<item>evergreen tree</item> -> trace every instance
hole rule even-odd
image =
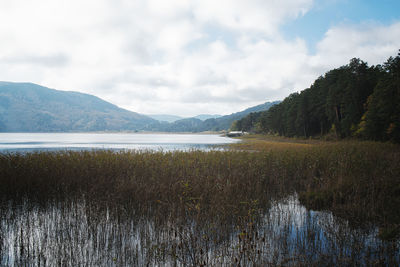
[[[281,103],[271,107],[268,111],[251,114],[236,123],[235,127],[240,130],[250,131],[257,131],[291,137],[296,136],[321,136],[333,130],[339,138],[353,137],[353,136],[376,140],[391,140],[400,143],[400,52],[396,58],[390,57],[385,64],[369,67],[367,63],[357,58],[352,59],[349,64],[330,71],[316,80],[313,85],[299,93],[294,93],[285,98]]]
[[[390,57],[384,65],[383,69],[385,73],[383,77],[375,88],[373,93],[368,100],[368,110],[365,115],[364,120],[360,125],[364,127],[363,133],[366,138],[376,140],[391,140],[396,142],[400,142],[400,51],[398,56],[394,58]]]

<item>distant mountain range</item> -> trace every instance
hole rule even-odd
[[[146,115],[160,122],[168,122],[170,123],[179,120],[183,119],[183,117],[178,116],[174,115],[160,114],[149,114],[151,115]]]
[[[214,114],[201,114],[199,115],[198,115],[192,118],[194,118],[199,119],[203,121],[209,119],[217,118],[222,117],[222,115]]]
[[[267,102],[247,109],[240,112],[234,113],[220,117],[207,119],[203,121],[197,118],[188,118],[176,121],[172,123],[164,125],[163,131],[174,132],[183,132],[187,131],[191,132],[214,131],[228,130],[231,126],[234,121],[240,119],[253,112],[256,112],[268,110],[273,105],[280,103],[280,101],[273,102]]]
[[[152,118],[161,122],[167,122],[171,123],[179,120],[186,119],[188,118],[186,118],[174,115],[160,114],[154,114],[150,115],[146,115]],[[207,114],[201,114],[193,117],[189,117],[192,118],[199,119],[203,121],[207,119],[214,118],[218,118],[222,116],[223,115],[216,115],[218,114],[213,115]]]
[[[31,83],[0,82],[0,132],[69,132],[100,131],[155,131],[178,132],[195,132],[228,130],[234,121],[242,118],[252,112],[263,111],[280,102],[268,102],[227,116],[213,115],[201,115],[191,118],[183,118],[171,115],[151,115],[147,116],[120,108],[95,96],[76,92],[55,90]]]

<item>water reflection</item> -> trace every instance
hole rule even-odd
[[[170,214],[166,216],[155,216],[150,212],[146,214],[125,211],[119,207],[102,203],[91,204],[83,200],[65,201],[55,201],[43,205],[35,204],[26,201],[22,203],[9,203],[1,208],[0,221],[0,253],[1,265],[12,266],[79,266],[129,266],[133,265],[146,266],[230,266],[234,265],[249,266],[268,266],[283,265],[287,266],[310,265],[330,266],[335,265],[369,265],[378,264],[391,265],[399,262],[399,242],[384,242],[378,239],[374,230],[351,229],[345,221],[337,218],[328,212],[316,212],[308,210],[298,202],[296,194],[284,199],[271,201],[269,208],[260,214],[250,208],[247,213],[237,216],[233,222],[213,220],[205,221],[191,217],[187,219],[177,218]]]

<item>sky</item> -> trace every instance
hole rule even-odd
[[[396,56],[400,47],[400,0],[394,0],[59,0],[0,0],[0,81],[31,82],[59,90],[77,91],[94,95],[126,109],[144,114],[172,114],[186,117],[202,114],[228,114],[269,101],[282,100],[291,93],[300,91],[310,86],[314,80],[331,69],[347,64],[351,58],[358,57],[371,65],[382,64],[391,56]]]

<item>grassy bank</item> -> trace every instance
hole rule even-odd
[[[118,243],[131,227],[129,222],[143,219],[153,222],[150,230],[143,230],[147,239],[141,240],[142,258],[149,262],[162,264],[167,256],[170,261],[186,265],[210,265],[219,263],[248,265],[257,264],[283,264],[289,260],[290,265],[310,265],[326,262],[335,264],[348,262],[357,264],[367,255],[354,247],[353,241],[346,243],[341,247],[326,251],[326,239],[316,248],[311,249],[303,239],[298,239],[291,249],[285,252],[281,246],[276,249],[277,256],[273,257],[265,246],[268,233],[263,226],[270,225],[272,232],[276,224],[265,223],[265,214],[276,201],[298,193],[302,203],[311,209],[332,211],[341,218],[346,218],[354,228],[373,229],[373,225],[379,225],[381,239],[386,240],[369,259],[373,262],[388,264],[398,262],[399,255],[396,241],[399,232],[400,218],[398,208],[400,204],[400,149],[397,145],[368,142],[339,142],[325,143],[307,140],[278,139],[274,137],[248,136],[243,143],[233,145],[231,151],[149,152],[134,152],[97,151],[75,152],[66,151],[0,155],[0,192],[2,199],[2,218],[12,224],[10,206],[15,210],[23,206],[26,214],[37,209],[47,210],[55,205],[70,214],[83,214],[89,229],[107,228],[110,220],[115,222]],[[279,244],[286,244],[291,235],[288,229]],[[337,250],[351,252],[349,256],[333,252]],[[151,233],[158,233],[154,240],[148,237]],[[316,256],[303,257],[304,251]],[[28,248],[33,245],[16,240]],[[304,236],[310,235],[310,229],[305,229]],[[29,225],[29,218],[27,214],[26,223],[21,225]],[[387,252],[388,246],[393,248],[391,253]]]
[[[240,203],[250,202],[255,199],[260,200],[270,194],[286,191],[290,188],[294,188],[295,179],[282,179],[283,176],[296,176],[297,169],[294,163],[296,155],[267,154],[251,153],[243,151],[221,152],[222,151],[206,152],[197,151],[187,152],[118,152],[110,151],[68,152],[52,152],[0,155],[1,194],[3,198],[16,200],[27,197],[38,202],[45,202],[51,199],[63,199],[78,196],[84,196],[88,199],[113,202],[130,203],[144,210],[155,209],[177,211],[186,211],[188,205],[200,207],[200,212],[220,214],[232,213],[232,207],[240,207]]]
[[[400,146],[395,144],[363,141],[333,141],[329,142],[309,139],[299,139],[260,135],[250,135],[243,138],[243,142],[231,145],[233,149],[257,151],[261,153],[268,151],[272,153],[281,153],[298,156],[298,160],[294,163],[298,169],[295,177],[301,181],[301,186],[296,188],[300,195],[300,201],[309,208],[316,210],[329,210],[340,216],[345,218],[355,225],[364,225],[370,223],[380,225],[380,237],[387,239],[399,238],[400,228]]]

